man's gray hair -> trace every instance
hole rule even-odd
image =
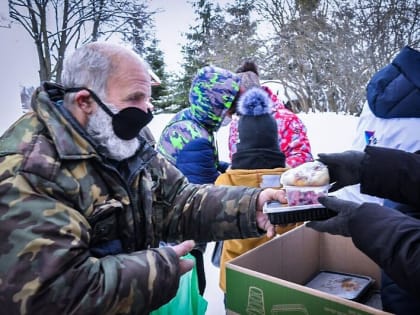
[[[81,87],[86,87],[95,92],[98,96],[106,101],[107,93],[107,82],[111,74],[118,66],[117,56],[127,54],[128,52],[136,54],[125,47],[120,45],[102,42],[94,42],[86,45],[75,50],[65,61],[62,74],[61,81],[64,88]],[[65,104],[70,105],[73,100],[72,96],[74,93],[65,95]],[[147,68],[147,64],[137,55]]]
[[[61,82],[64,88],[79,87],[86,87],[94,91],[100,97],[106,97],[106,85],[108,77],[112,67],[112,61],[109,57],[109,53],[105,53],[104,46],[98,43],[91,43],[75,50],[65,61],[62,74]],[[71,102],[73,100],[66,97],[71,95],[66,95],[65,101]]]

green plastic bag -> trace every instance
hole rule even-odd
[[[207,309],[208,302],[199,294],[197,273],[195,264],[193,269],[187,273],[182,276],[181,275],[179,287],[176,296],[172,300],[158,309],[149,314],[156,315],[173,315],[177,314],[184,315],[204,315]],[[195,261],[195,258],[190,254],[188,254],[183,257],[185,259],[191,259]]]

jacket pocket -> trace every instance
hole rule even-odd
[[[120,215],[123,208],[123,204],[121,202],[114,199],[109,199],[105,203],[96,205],[94,210],[91,216],[87,218],[92,228],[91,239],[91,246],[94,246],[98,244],[113,240],[119,239],[118,226],[118,218]]]

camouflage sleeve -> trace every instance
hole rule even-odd
[[[261,189],[245,187],[202,185],[190,184],[176,168],[162,158],[159,162],[163,170],[165,180],[161,181],[159,189],[155,191],[158,204],[163,205],[160,213],[156,210],[155,223],[161,233],[160,238],[167,241],[180,241],[190,239],[201,242],[237,238],[244,238],[261,236],[256,223],[256,210],[257,198]]]
[[[11,314],[145,314],[167,302],[175,295],[179,281],[179,273],[178,258],[173,250],[169,248],[152,249],[143,251],[104,257],[100,259],[92,257],[89,250],[91,228],[83,215],[68,204],[52,198],[59,188],[55,183],[49,183],[49,188],[42,192],[34,184],[33,173],[29,182],[24,174],[9,177],[3,173],[0,179],[0,227],[1,234],[0,263],[0,306]],[[48,185],[44,180],[43,187]]]
[[[256,219],[256,207],[257,199],[260,189],[236,186],[193,185],[191,184],[177,196],[174,207],[172,211],[172,218],[169,231],[170,235],[180,235],[185,239],[192,239],[201,242],[254,237],[260,237],[261,233],[257,226]]]

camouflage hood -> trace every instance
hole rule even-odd
[[[220,128],[223,119],[226,114],[227,110],[231,108],[233,102],[239,91],[240,77],[229,71],[213,66],[207,66],[199,70],[192,82],[189,95],[190,108],[180,113],[178,119],[183,119],[184,114],[188,118],[193,119],[206,128],[209,132],[216,131]]]
[[[161,134],[157,149],[161,154],[165,156],[172,164],[176,165],[179,154],[187,146],[198,139],[206,139],[213,147],[212,159],[214,159],[215,163],[214,167],[218,168],[218,153],[215,145],[213,132],[217,131],[220,127],[228,109],[232,107],[233,102],[239,91],[240,78],[232,72],[216,67],[208,66],[199,70],[192,83],[189,96],[190,102],[190,107],[182,110],[173,117],[164,129]]]
[[[2,137],[2,143],[0,151],[0,157],[11,153],[9,152],[24,152],[31,143],[32,139],[28,137],[35,137],[39,134],[48,134],[49,141],[54,142],[56,153],[60,159],[86,159],[98,156],[94,147],[83,135],[83,130],[77,131],[61,113],[58,105],[56,106],[51,102],[47,93],[41,87],[36,90],[32,99],[32,105],[33,110],[25,115],[7,131]],[[20,142],[16,142],[16,136],[23,140]]]

